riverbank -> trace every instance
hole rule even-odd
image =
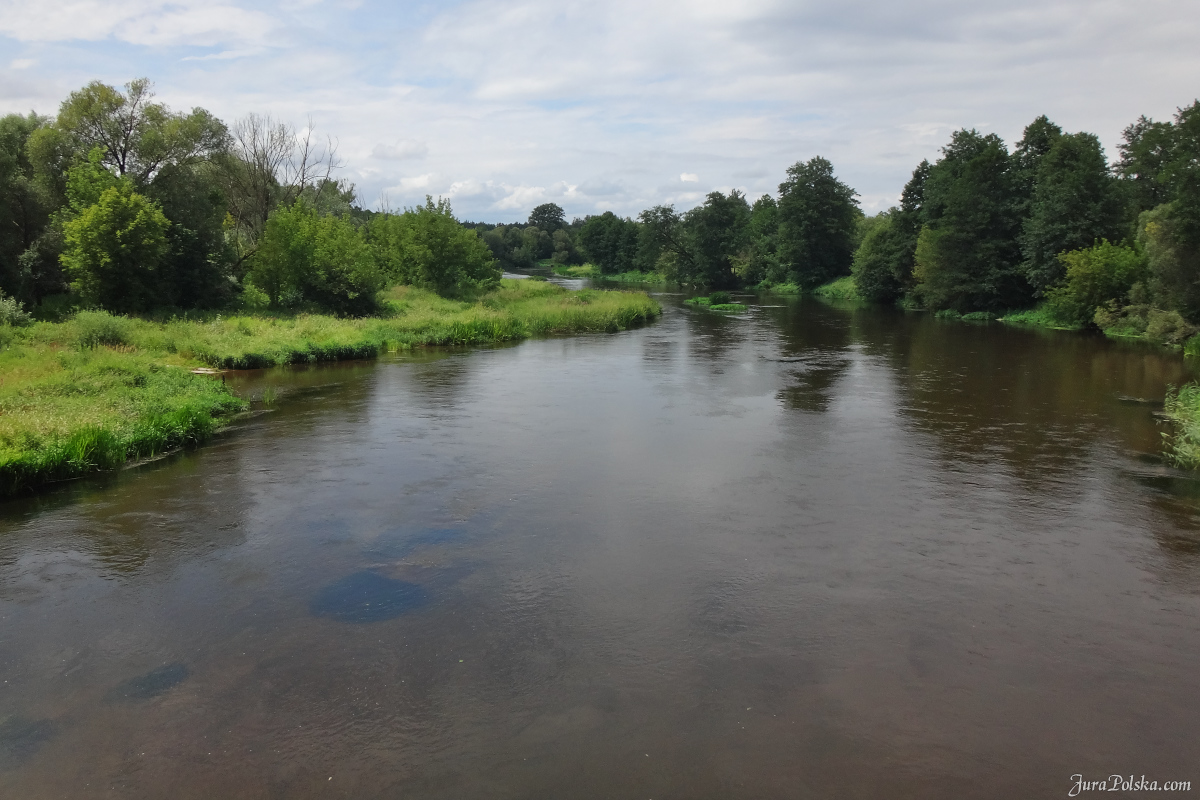
[[[222,316],[154,321],[85,311],[66,322],[0,328],[0,498],[205,441],[221,424],[248,405],[211,376],[193,373],[194,369],[239,369],[374,357],[381,353],[431,345],[464,345],[518,340],[534,336],[621,330],[651,320],[662,311],[658,304],[642,293],[586,290],[574,293],[547,282],[503,280],[500,288],[472,302],[448,300],[427,291],[401,286],[386,292],[381,315],[357,320],[309,314]]]

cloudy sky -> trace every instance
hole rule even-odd
[[[357,0],[40,0],[0,0],[0,111],[53,113],[66,93],[95,78],[116,85],[141,75],[154,80],[158,98],[178,110],[202,105],[228,121],[255,110],[337,138],[344,176],[356,184],[362,205],[410,205],[428,194],[449,196],[459,218],[494,221],[522,220],[537,202],[556,201],[573,217],[610,209],[627,216],[660,202],[690,209],[709,191],[740,188],[752,197],[775,191],[788,165],[818,155],[827,156],[870,213],[892,204],[919,159],[933,158],[955,128],[972,127],[1016,140],[1027,122],[1043,112],[1067,129],[1096,132],[1113,155],[1122,129],[1140,114],[1164,119],[1200,95],[1200,3],[1195,0],[847,0],[832,2],[610,0],[606,3],[536,0],[484,0],[434,3]]]

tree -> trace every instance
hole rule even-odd
[[[1108,303],[1124,301],[1134,284],[1145,280],[1146,258],[1131,247],[1111,244],[1105,239],[1092,246],[1062,253],[1058,257],[1062,264],[1065,278],[1061,285],[1048,291],[1048,302],[1059,318],[1082,326],[1091,323],[1098,308]]]
[[[533,209],[528,219],[528,224],[552,235],[559,230],[566,227],[565,212],[561,207],[553,203],[544,203]]]
[[[894,220],[900,209],[892,208],[866,220],[866,231],[855,254],[852,266],[852,272],[857,290],[863,298],[875,302],[892,302],[900,296],[904,287],[897,273],[896,262],[901,260],[904,245]]]
[[[1014,149],[1010,159],[1010,168],[1012,172],[1013,200],[1017,216],[1022,218],[1028,216],[1034,200],[1040,166],[1043,160],[1062,136],[1062,129],[1043,115],[1037,118],[1024,129],[1023,136]]]
[[[737,258],[743,254],[748,241],[748,227],[752,211],[740,190],[733,190],[727,195],[717,192],[708,193],[705,203],[687,212],[683,221],[691,252],[691,269],[678,275],[681,281],[706,289],[733,288],[737,282],[733,269]]]
[[[580,231],[578,239],[579,245],[590,260],[600,267],[602,273],[618,273],[632,270],[638,247],[638,226],[632,220],[620,218],[611,211],[607,211],[600,215],[587,217]]]
[[[853,257],[856,226],[861,215],[855,191],[835,177],[832,164],[824,158],[816,157],[805,163],[798,162],[787,170],[787,179],[779,186],[779,257],[789,272],[789,277],[804,288],[812,288],[849,273]]]
[[[222,187],[228,203],[229,223],[237,252],[235,267],[253,256],[271,213],[277,208],[290,206],[304,194],[309,206],[318,207],[326,191],[341,191],[345,188],[331,176],[341,166],[336,156],[336,144],[328,137],[324,145],[315,140],[311,122],[301,136],[292,126],[262,115],[250,114],[235,123],[231,130],[229,152],[219,160]]]
[[[168,250],[167,233],[170,223],[156,204],[134,191],[132,183],[128,178],[117,180],[100,192],[95,202],[64,225],[65,248],[61,259],[73,283],[73,287],[87,303],[118,313],[130,313],[148,310],[157,302],[158,266]]]
[[[1156,122],[1143,115],[1123,131],[1122,141],[1118,146],[1120,157],[1114,167],[1124,189],[1128,209],[1127,214],[1135,218],[1141,213],[1156,207],[1169,200],[1169,190],[1164,180],[1164,168],[1172,158],[1174,131],[1171,123]]]
[[[751,206],[746,235],[748,244],[743,252],[734,257],[733,271],[744,285],[756,285],[765,280],[773,282],[783,280],[778,255],[778,204],[771,195],[763,195]]]
[[[694,274],[696,268],[682,217],[669,205],[661,205],[644,210],[639,216],[640,229],[639,233],[637,263],[645,269],[660,271],[669,281]]]
[[[294,306],[313,305],[325,310],[346,314],[364,314],[374,309],[378,292],[383,288],[384,278],[371,249],[349,217],[318,214],[317,210],[301,201],[297,201],[289,207],[278,209],[269,219],[263,233],[260,246],[251,262],[249,280],[266,294],[274,306]]]
[[[501,273],[489,247],[477,234],[475,230],[462,226],[454,217],[448,200],[440,199],[436,202],[427,196],[425,205],[406,210],[402,215],[384,215],[373,220],[369,232],[378,259],[385,264],[393,280],[432,290],[445,297],[462,297],[493,289],[498,286]]]
[[[1020,307],[1029,301],[1030,290],[1019,270],[1020,254],[1017,242],[1020,220],[1014,202],[1013,176],[1009,170],[1009,156],[1003,141],[994,134],[983,135],[973,130],[961,130],[953,134],[950,144],[943,148],[943,157],[931,167],[923,186],[922,218],[923,226],[916,245],[914,274],[920,295],[932,309],[950,308],[961,311],[992,310]]]
[[[1122,209],[1114,180],[1110,174],[1103,149],[1097,137],[1087,132],[1057,136],[1049,151],[1040,160],[1029,215],[1024,221],[1020,241],[1023,256],[1022,271],[1037,294],[1043,294],[1064,277],[1065,263],[1058,258],[1059,253],[1087,248],[1100,239],[1120,239]]]
[[[27,116],[9,115],[0,118],[0,291],[25,302],[34,302],[45,292],[47,272],[46,265],[38,256],[38,241],[47,227],[51,207],[36,183],[33,165],[25,149],[32,134],[46,124],[47,120],[32,113]]]
[[[1171,201],[1139,216],[1137,242],[1146,256],[1149,276],[1147,283],[1150,300],[1157,308],[1179,312],[1193,321],[1200,321],[1200,247],[1188,240],[1186,223],[1179,211],[1180,201]]]
[[[70,95],[61,106],[55,126],[73,142],[76,152],[87,153],[98,147],[101,152],[101,163],[120,177],[129,177],[137,189],[143,189],[164,166],[186,164],[211,157],[225,148],[228,134],[224,124],[203,109],[195,108],[188,114],[173,113],[164,105],[152,102],[151,82],[143,78],[129,82],[124,93],[97,80]]]

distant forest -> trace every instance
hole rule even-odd
[[[0,286],[10,309],[93,307],[128,313],[197,308],[316,308],[349,314],[371,313],[376,292],[390,283],[425,285],[447,296],[464,296],[495,283],[500,269],[521,270],[541,264],[594,264],[604,274],[644,271],[698,290],[741,289],[804,292],[849,276],[863,300],[956,313],[994,313],[1036,307],[1051,321],[1126,330],[1173,342],[1195,333],[1200,322],[1200,101],[1179,110],[1171,121],[1140,118],[1126,128],[1112,164],[1094,133],[1067,133],[1044,116],[1033,120],[1011,150],[999,136],[969,129],[954,133],[936,161],[918,164],[895,207],[869,218],[862,213],[855,191],[837,178],[831,162],[818,156],[789,167],[777,193],[751,201],[739,191],[710,193],[702,204],[682,214],[669,205],[645,209],[634,220],[608,212],[570,221],[553,202],[536,207],[524,224],[459,223],[445,200],[394,213],[361,209],[351,185],[337,179],[334,149],[271,119],[253,115],[228,126],[203,109],[177,113],[154,101],[147,80],[137,80],[119,89],[96,82],[70,95],[54,117],[8,115],[0,120]]]

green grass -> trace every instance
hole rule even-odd
[[[632,271],[610,274],[603,274],[598,266],[590,264],[575,266],[553,265],[551,268],[553,273],[564,277],[599,279],[609,282],[631,285],[664,285],[669,283],[662,274],[655,272]]]
[[[853,301],[861,301],[862,297],[858,292],[852,276],[845,276],[820,286],[813,290],[814,295],[832,300]]]
[[[1200,385],[1192,383],[1177,389],[1169,388],[1164,404],[1164,412],[1173,423],[1174,431],[1168,434],[1164,434],[1167,460],[1177,466],[1189,469],[1200,469]]]
[[[626,272],[599,276],[605,281],[609,281],[629,285],[665,285],[669,282],[661,273],[653,272],[630,271]]]
[[[1083,326],[1061,319],[1047,304],[1043,303],[1034,308],[1007,313],[998,318],[1001,322],[1013,324],[1034,326],[1060,330],[1080,330]]]
[[[715,292],[707,297],[697,297],[684,300],[685,304],[720,312],[738,312],[746,310],[747,306],[743,304],[731,302],[729,296],[728,292]]]
[[[470,302],[449,300],[419,289],[397,286],[385,295],[381,317],[345,319],[319,315],[209,317],[161,322],[84,311],[63,323],[39,322],[23,327],[0,326],[0,497],[204,441],[222,422],[247,406],[218,380],[191,373],[191,367],[247,368],[371,357],[385,351],[423,346],[511,341],[532,336],[621,330],[654,318],[662,309],[643,293],[586,290],[575,293],[546,282],[503,280],[499,289]]]
[[[766,292],[777,295],[790,296],[800,295],[804,292],[799,285],[794,283],[771,284],[765,281],[759,284],[756,288],[760,291]]]
[[[566,277],[575,278],[595,278],[600,277],[601,273],[599,267],[591,264],[585,264],[576,266],[554,265],[551,268],[554,274]]]

